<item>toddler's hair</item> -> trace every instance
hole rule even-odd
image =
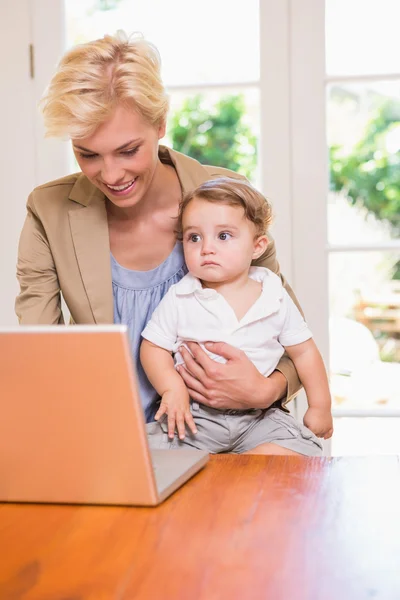
[[[182,221],[184,212],[191,201],[195,198],[202,199],[214,203],[225,203],[234,206],[239,206],[243,208],[245,217],[255,225],[257,237],[266,233],[272,221],[272,208],[267,199],[248,182],[240,179],[225,177],[222,177],[206,181],[194,190],[186,194],[180,204],[177,227],[177,233],[178,239],[182,240]]]

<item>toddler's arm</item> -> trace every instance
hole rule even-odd
[[[172,355],[169,351],[154,344],[146,339],[143,339],[140,350],[140,357],[142,365],[150,382],[161,397],[161,403],[154,419],[159,420],[164,414],[168,414],[168,436],[173,439],[175,432],[175,428],[177,428],[180,440],[185,438],[185,422],[193,433],[198,433],[190,410],[189,395],[186,387],[182,379],[175,369]]]
[[[333,425],[331,411],[331,398],[326,370],[320,353],[314,341],[310,339],[306,341],[292,346],[285,346],[285,350],[292,360],[295,366],[301,381],[305,389],[309,407],[304,417],[304,424],[319,437],[328,438],[332,436],[333,430]]]

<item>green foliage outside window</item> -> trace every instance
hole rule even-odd
[[[344,190],[352,204],[359,202],[379,219],[389,221],[393,227],[395,235],[400,235],[400,102],[389,101],[382,105],[367,125],[363,136],[349,154],[345,155],[339,146],[330,147],[330,157],[331,171],[330,175],[331,187],[334,191]],[[390,148],[390,136],[398,137],[398,148]]]
[[[343,191],[347,196],[351,204],[361,204],[371,213],[380,220],[384,220],[390,223],[395,237],[399,237],[400,233],[400,102],[391,100],[386,102],[381,105],[368,123],[363,136],[349,154],[345,154],[340,146],[331,146],[330,151],[330,181],[331,189],[335,191]],[[394,279],[400,279],[400,263],[398,263],[394,275]]]
[[[257,140],[245,120],[246,110],[244,99],[242,95],[228,95],[223,97],[211,107],[207,104],[205,99],[200,93],[185,100],[181,108],[173,114],[170,120],[170,132],[173,148],[192,157],[204,164],[224,167],[240,173],[251,179],[256,167],[257,159]]]

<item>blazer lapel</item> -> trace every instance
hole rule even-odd
[[[85,193],[82,199],[76,189],[69,197],[76,202],[69,211],[69,218],[72,237],[77,260],[95,323],[102,324],[113,323],[113,305],[112,282],[108,225],[104,197],[98,190],[94,189],[92,194]]]
[[[194,189],[201,184],[210,179],[210,175],[207,169],[200,163],[196,160],[190,157],[164,146],[160,145],[159,152],[159,156],[162,162],[170,163],[174,166],[180,182],[183,194],[184,194]]]

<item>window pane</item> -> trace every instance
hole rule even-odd
[[[223,83],[256,81],[259,77],[259,37],[258,0],[247,0],[245,4],[240,0],[202,0],[201,4],[194,4],[185,0],[96,0],[65,0],[67,24],[67,34],[68,46],[84,41],[101,37],[106,33],[113,33],[119,29],[124,29],[127,33],[142,32],[146,38],[158,47],[163,61],[163,80],[168,85],[184,85],[206,83]]]
[[[179,151],[183,152],[205,164],[210,164],[232,169],[245,175],[256,185],[258,184],[257,157],[257,147],[259,136],[259,90],[255,88],[239,89],[232,88],[221,91],[211,90],[205,92],[188,94],[179,92],[172,93],[170,97],[171,105],[166,143]]]
[[[331,253],[329,262],[330,336],[330,359],[331,387],[335,406],[342,408],[361,409],[400,408],[400,252],[362,252],[346,253]]]
[[[400,0],[326,0],[326,67],[328,75],[373,74],[379,74],[400,72],[400,54],[398,50],[398,33],[400,18]]]
[[[340,456],[353,455],[357,456],[370,455],[387,455],[400,454],[400,418],[334,418],[334,434],[332,438],[332,446],[331,450],[333,456]]]
[[[329,242],[335,244],[377,243],[399,238],[400,234],[400,80],[398,81],[383,81],[365,84],[332,85],[328,89],[327,118],[327,134],[330,151],[330,184],[331,190],[328,200],[328,220]]]

